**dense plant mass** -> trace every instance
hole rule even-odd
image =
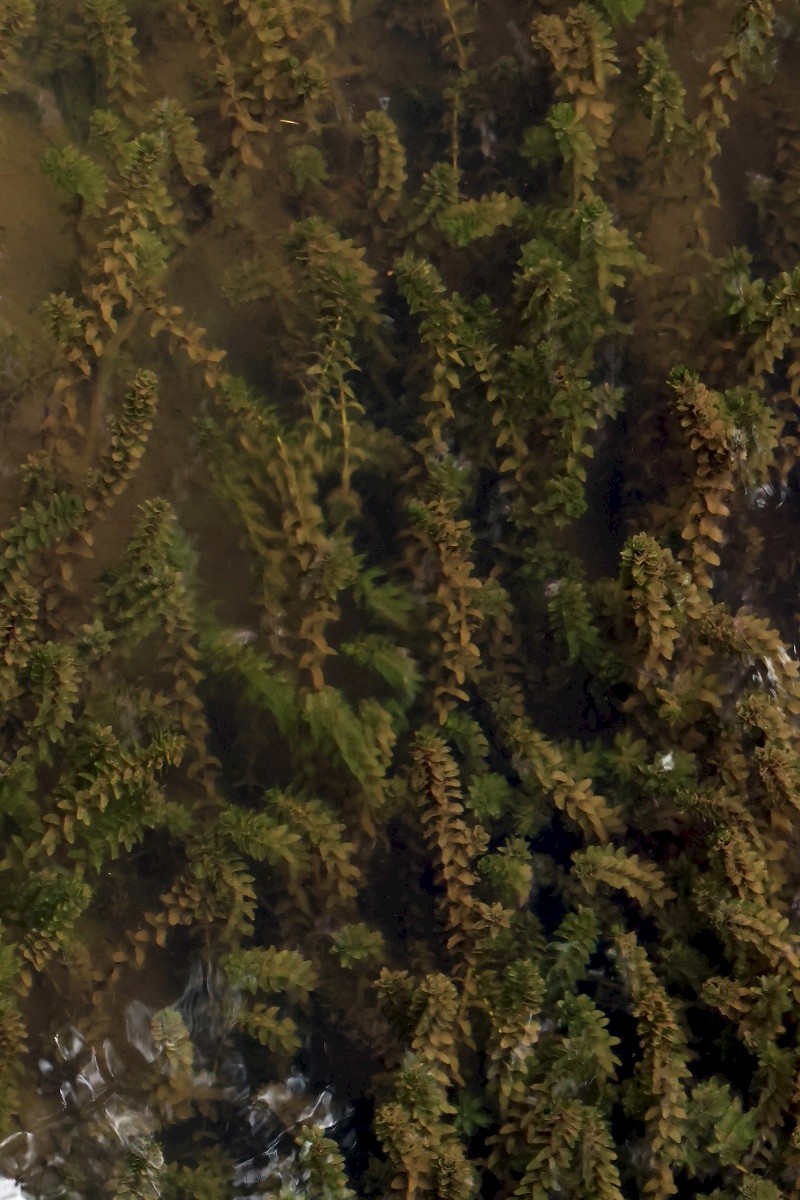
[[[21,458],[6,477],[0,557],[0,1112],[2,1168],[32,1194],[218,1200],[236,1194],[313,1197],[774,1200],[800,1198],[800,694],[794,610],[797,422],[800,387],[800,199],[797,11],[762,0],[716,6],[656,0],[171,0],[5,0],[0,5],[0,116],[26,122],[71,241],[70,262],[31,318],[2,324],[4,420]],[[126,1022],[139,1065],[128,1062],[127,1118],[79,1096],[103,1097],[121,1071],[112,1051]],[[61,1089],[40,1078],[54,1036],[62,1064],[93,1062]],[[297,1081],[313,1056],[330,1089],[312,1104]],[[243,1067],[245,1085],[223,1075],[220,1046]],[[249,1143],[238,1128],[249,1095]]]

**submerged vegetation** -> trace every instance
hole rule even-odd
[[[3,111],[24,110],[75,250],[70,268],[21,329],[1,326],[6,429],[36,426],[7,486],[0,550],[0,1128],[3,1171],[32,1195],[221,1200],[233,1194],[434,1198],[786,1200],[800,1196],[800,692],[793,603],[797,553],[784,528],[796,513],[800,302],[796,11],[753,0],[711,9],[656,0],[544,5],[490,0],[5,0],[0,12]],[[757,124],[764,172],[744,181],[726,161],[745,106]],[[124,1070],[127,1116],[105,1102]],[[137,1061],[117,1062],[124,1023]],[[198,323],[225,309],[218,337]],[[379,72],[397,55],[389,95]]]

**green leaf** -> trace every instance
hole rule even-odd
[[[105,205],[108,182],[102,169],[93,160],[73,146],[69,145],[62,148],[51,147],[44,154],[41,161],[41,168],[48,179],[56,188],[69,196],[80,198],[87,209],[98,211]]]
[[[616,26],[623,23],[631,24],[643,10],[645,0],[602,0],[602,6],[612,25]]]

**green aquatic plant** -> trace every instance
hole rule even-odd
[[[249,0],[216,6],[200,0],[179,0],[174,17],[191,31],[199,46],[201,57],[209,63],[209,82],[218,95],[219,112],[228,125],[231,156],[242,168],[259,168],[265,164],[259,152],[265,136],[281,122],[305,127],[317,125],[316,111],[325,93],[328,82],[322,47],[328,48],[333,30],[350,22],[349,0],[293,6],[281,0]]]
[[[401,202],[403,189],[406,179],[406,157],[395,123],[387,113],[380,110],[374,110],[366,114],[362,126],[362,138],[364,146],[364,175],[369,192],[368,207],[374,211],[380,221],[385,221],[394,214]]]
[[[316,1129],[307,1129],[298,1134],[297,1139],[301,1172],[301,1183],[310,1200],[353,1200],[355,1193],[348,1185],[341,1153],[335,1141]]]
[[[638,70],[642,91],[646,97],[647,113],[651,129],[651,139],[660,150],[667,150],[687,135],[688,125],[685,109],[686,90],[681,77],[671,64],[667,49],[662,39],[652,38],[643,43],[638,50]]]
[[[67,146],[60,148],[52,148],[46,152],[42,159],[42,169],[53,185],[66,195],[78,199],[87,211],[99,211],[104,207],[108,188],[108,182],[102,170],[93,160],[73,146]]]
[[[168,98],[160,101],[155,107],[153,115],[153,128],[165,141],[169,160],[174,162],[189,186],[193,187],[210,183],[210,175],[205,162],[206,153],[194,121],[176,102]]]
[[[465,1200],[475,1191],[476,1181],[474,1171],[448,1119],[452,1112],[446,1091],[427,1071],[424,1064],[411,1057],[398,1073],[392,1096],[378,1108],[375,1119],[376,1131],[385,1149],[388,1169],[382,1171],[385,1186],[411,1193],[448,1196],[454,1200]]]
[[[304,144],[293,148],[289,153],[288,158],[289,167],[296,187],[300,192],[313,191],[321,187],[328,177],[328,168],[322,151],[316,146]]]
[[[498,192],[475,200],[465,200],[449,205],[437,214],[436,225],[451,244],[457,247],[463,247],[480,238],[491,237],[501,228],[511,226],[524,212],[524,207],[518,198]]]
[[[118,1177],[113,1183],[113,1195],[116,1200],[156,1200],[162,1193],[162,1183],[164,1171],[164,1160],[162,1151],[153,1137],[143,1137],[133,1141],[127,1151]]]
[[[755,217],[772,231],[755,253],[712,243],[709,204],[728,184],[711,172],[736,92],[784,72],[772,9],[747,0],[700,83],[685,68],[680,21],[711,22],[709,11],[559,2],[551,9],[407,0],[392,7],[275,0],[182,0],[168,13],[116,0],[66,6],[66,34],[87,48],[59,67],[71,141],[45,151],[45,176],[76,208],[80,258],[33,317],[51,337],[28,418],[38,429],[10,486],[0,553],[0,812],[0,1112],[4,1133],[22,1129],[30,1076],[53,1010],[82,1013],[102,1048],[126,998],[144,993],[143,1062],[131,1085],[151,1121],[122,1147],[81,1117],[84,1141],[97,1141],[110,1195],[227,1196],[244,1130],[215,1145],[242,1114],[208,1064],[235,1044],[263,1130],[270,1086],[323,1044],[334,1095],[345,1058],[367,1100],[352,1128],[330,1116],[289,1115],[274,1128],[275,1189],[323,1197],[400,1193],[419,1200],[497,1196],[789,1198],[798,1169],[797,1007],[800,985],[796,870],[800,688],[787,579],[770,567],[788,546],[779,516],[796,451],[796,264],[776,248],[791,217],[791,112],[775,125],[782,175]],[[380,17],[417,65],[431,48],[423,82],[393,81],[390,118],[368,53]],[[47,62],[53,8],[43,0],[41,29],[18,3],[0,29],[5,72],[22,37]],[[175,965],[191,954],[205,998],[170,1001]],[[196,280],[218,281],[235,314],[206,307]],[[152,76],[169,21],[172,59]],[[22,1169],[26,1194],[40,1194],[34,1162]],[[80,1154],[73,1187],[91,1191]]]
[[[97,468],[91,489],[92,494],[87,506],[98,504],[109,506],[127,485],[145,451],[149,435],[152,429],[158,401],[158,380],[154,373],[142,370],[134,378],[131,389],[125,396],[119,414],[111,419],[107,446]]]
[[[222,965],[231,986],[253,996],[285,993],[306,996],[315,986],[314,973],[310,963],[294,952],[253,948],[236,951],[223,960]],[[299,1039],[295,1024],[289,1017],[278,1017],[278,1007],[255,1002],[238,1013],[235,1019],[236,1025],[276,1052],[290,1053],[299,1047]]]
[[[704,180],[712,198],[718,200],[719,194],[711,172],[711,165],[719,150],[718,134],[729,125],[728,102],[736,99],[738,89],[748,74],[768,69],[773,53],[773,33],[774,9],[769,0],[746,0],[737,10],[731,35],[722,48],[720,56],[709,67],[709,81],[701,91],[700,98],[703,103],[695,121],[703,154],[703,166]]]
[[[568,10],[564,17],[556,13],[536,17],[532,25],[532,46],[548,55],[556,80],[556,93],[563,105],[574,96],[574,120],[585,123],[587,139],[600,152],[606,147],[610,138],[613,104],[607,97],[607,88],[619,72],[616,51],[610,28],[595,9],[585,3]]]
[[[85,0],[84,11],[86,36],[107,100],[113,105],[124,105],[136,99],[144,89],[138,57],[134,43],[135,28],[130,24],[124,0]]]
[[[447,949],[457,952],[458,959],[469,961],[465,946],[473,941],[481,925],[482,913],[476,894],[478,880],[473,867],[474,860],[487,848],[487,840],[481,826],[470,827],[463,819],[463,808],[458,771],[446,744],[434,730],[421,730],[417,735],[412,753],[413,766],[409,781],[411,789],[421,809],[420,820],[425,830],[426,840],[437,861],[437,868],[444,891],[446,917]]]
[[[660,983],[643,949],[632,932],[618,934],[615,941],[614,956],[630,993],[643,1055],[638,1069],[642,1088],[649,1104],[645,1117],[648,1158],[644,1167],[646,1193],[655,1197],[668,1196],[675,1192],[674,1166],[681,1156],[689,1110],[686,1085],[690,1076],[686,1038],[673,1002]]]
[[[8,85],[5,79],[18,60],[19,46],[33,27],[36,17],[35,0],[8,0],[0,17],[0,82],[3,89]]]
[[[407,232],[411,234],[418,233],[421,237],[423,230],[434,222],[439,213],[457,202],[458,196],[460,172],[449,163],[441,162],[434,165],[424,176],[417,194],[409,205],[409,216],[407,220]]]

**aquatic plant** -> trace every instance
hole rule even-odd
[[[32,28],[36,19],[35,0],[9,0],[0,16],[0,79],[6,76],[17,61],[18,48]]]
[[[62,63],[61,95],[93,94],[43,160],[45,179],[71,204],[80,260],[38,310],[47,351],[31,347],[30,389],[47,413],[21,467],[0,541],[0,819],[0,1116],[3,1132],[23,1134],[29,1066],[50,1036],[49,1010],[80,1014],[105,1089],[122,996],[152,989],[129,1022],[140,1061],[126,1099],[149,1116],[117,1135],[75,1116],[63,1186],[88,1195],[101,1177],[113,1196],[223,1197],[240,1185],[326,1197],[397,1194],[436,1200],[512,1195],[786,1200],[797,1192],[799,934],[797,930],[800,674],[773,564],[781,542],[752,499],[787,495],[796,452],[798,273],[779,238],[795,217],[788,152],[797,134],[788,109],[775,129],[782,174],[756,215],[770,232],[759,252],[712,246],[710,204],[725,197],[713,168],[748,81],[784,71],[772,8],[747,0],[697,86],[679,54],[678,22],[710,18],[652,6],[565,4],[533,13],[512,2],[504,27],[488,2],[352,6],[320,0],[182,0],[168,13],[115,0],[67,4],[67,28],[85,49]],[[420,34],[435,54],[426,87],[400,86],[387,104],[369,65],[354,70],[343,28],[368,41],[385,17],[398,42]],[[0,20],[0,66],[8,83],[22,38],[46,61],[52,6],[44,0],[41,31],[23,3]],[[202,297],[185,293],[212,245],[207,273],[230,305],[231,357],[201,327]],[[167,23],[175,40],[176,96],[147,72]],[[287,1082],[324,1042],[325,1101]],[[339,1088],[367,1096],[355,1125],[331,1106]],[[680,228],[681,262],[658,241],[664,209]],[[26,1191],[38,1194],[49,1152],[20,1169]],[[171,965],[190,957],[193,980],[176,1000]],[[176,63],[198,46],[202,62],[189,76]],[[234,1046],[240,1075],[217,1071]],[[342,1059],[359,1061],[357,1083],[343,1078]]]
[[[114,105],[122,105],[135,99],[143,90],[140,68],[134,42],[134,28],[129,22],[124,0],[86,0],[84,8],[86,34],[91,52],[100,75],[107,102]]]
[[[386,221],[400,205],[403,187],[406,179],[405,153],[394,122],[383,110],[374,110],[366,114],[362,126],[362,137],[364,144],[364,174],[369,192],[368,207],[375,212],[380,221]]]

